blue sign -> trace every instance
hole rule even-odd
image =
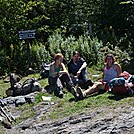
[[[19,39],[28,39],[35,38],[35,30],[29,30],[25,31],[21,31],[17,32],[19,33]]]

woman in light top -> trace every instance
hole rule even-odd
[[[83,92],[79,87],[77,90],[78,94],[79,92],[80,98],[85,98],[86,96],[99,91],[107,91],[109,88],[109,84],[110,80],[114,79],[112,78],[117,78],[122,72],[121,66],[115,61],[115,57],[111,54],[107,54],[104,61],[105,62],[104,65],[103,80],[100,82],[95,82],[93,86]]]
[[[63,88],[63,84],[65,83],[67,90],[73,94],[76,99],[78,96],[78,95],[74,86],[73,82],[71,80],[71,78],[70,78],[65,66],[63,62],[63,55],[61,53],[57,53],[54,58],[54,62],[52,62],[50,66],[49,75],[48,82],[50,86],[53,86],[54,91],[55,95],[61,98],[63,97],[63,91],[62,93]]]

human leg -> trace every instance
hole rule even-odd
[[[60,77],[61,83],[65,83],[66,87],[68,91],[72,88],[70,87],[74,87],[75,86],[70,77],[68,74],[64,74]]]
[[[56,91],[58,95],[58,97],[63,98],[63,87],[60,79],[58,77],[57,82],[57,86]]]
[[[72,93],[75,98],[77,99],[78,98],[78,94],[75,88],[75,86],[70,77],[68,74],[63,74],[60,78],[61,82],[64,83],[65,83],[66,87],[67,90]]]
[[[81,72],[80,77],[79,75],[78,80],[81,82],[79,82],[79,86],[83,89],[88,89],[89,86],[93,86],[94,83],[93,82],[90,78],[87,78],[87,73],[86,69],[83,69]],[[80,81],[80,80],[81,80],[82,81]]]
[[[46,89],[47,92],[51,94],[54,92],[55,92],[56,88],[56,84],[57,78],[55,77],[56,78],[50,77],[48,79],[48,83],[49,85]]]
[[[88,89],[84,91],[83,92],[81,88],[77,88],[77,91],[79,95],[79,98],[82,99],[89,95],[99,91],[101,90],[105,90],[105,87],[102,82],[95,82],[93,86]]]
[[[61,82],[59,78],[57,77],[49,77],[48,82],[51,87],[51,89],[53,89],[55,95],[61,98],[63,98],[63,92],[62,91],[63,87]],[[49,90],[49,92],[50,92],[50,91]],[[52,92],[52,91],[51,90],[51,92]]]
[[[105,90],[105,87],[102,82],[95,82],[93,86],[88,89],[84,91],[84,93],[86,96],[99,91],[100,90]]]

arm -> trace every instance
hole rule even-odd
[[[85,61],[80,68],[77,73],[77,75],[81,75],[80,74],[82,70],[83,69],[87,67],[87,63]]]
[[[67,66],[69,74],[72,74],[71,66],[72,64],[72,58],[67,64]]]
[[[105,63],[103,69],[102,79],[104,79],[104,69],[106,65]]]
[[[67,64],[68,69],[68,73],[69,73],[71,77],[75,77],[72,72],[71,68],[72,60],[70,60]]]
[[[60,76],[62,74],[64,74],[68,73],[66,68],[64,64],[65,63],[61,63],[61,67],[62,69],[63,70],[59,71]]]
[[[62,69],[62,70],[57,73],[56,71],[55,73],[54,66],[54,62],[50,65],[50,69],[52,73],[53,78],[54,77],[64,74],[68,73],[67,72],[67,71],[64,64],[62,62],[60,65]]]
[[[117,71],[118,75],[119,76],[122,72],[121,66],[117,63],[115,63],[114,66],[115,70]]]
[[[54,77],[58,76],[57,72],[54,71],[54,64],[56,62],[53,62],[53,64],[52,62],[50,66],[50,70],[52,73],[52,77]]]

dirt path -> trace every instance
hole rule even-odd
[[[72,116],[57,120],[43,120],[42,121],[41,116],[46,113],[43,113],[39,116],[38,114],[37,116],[24,121],[14,126],[13,125],[11,129],[6,130],[7,134],[18,134],[22,133],[27,134],[72,134],[134,134],[134,107],[130,106],[121,106],[115,109],[108,107],[110,108],[104,108],[100,110],[94,110],[90,111],[90,109],[87,113],[83,113],[73,116]]]

